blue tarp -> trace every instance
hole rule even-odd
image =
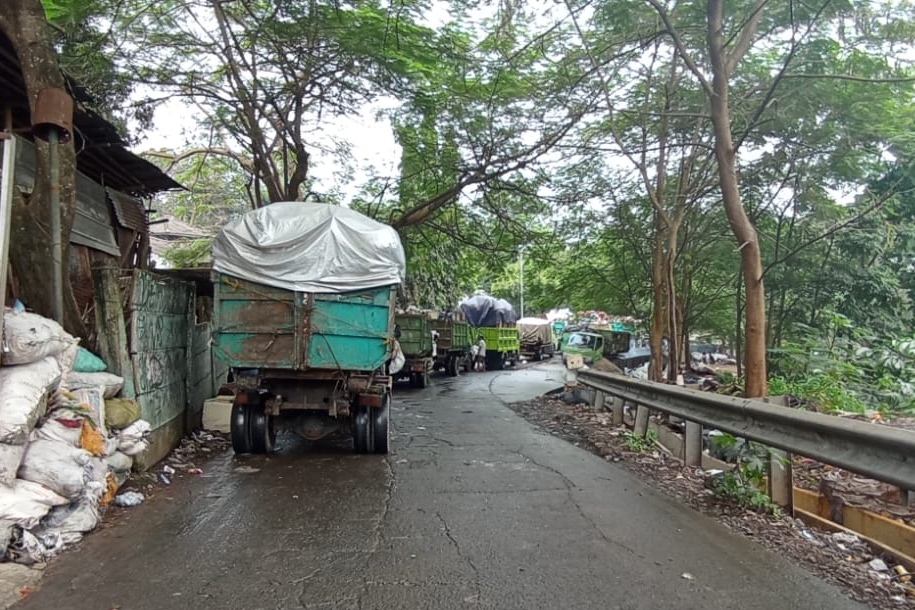
[[[490,327],[502,324],[513,324],[517,321],[518,317],[510,303],[502,299],[497,299],[488,295],[474,295],[461,302],[459,306],[466,319],[474,327]]]

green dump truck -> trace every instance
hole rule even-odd
[[[395,377],[395,379],[409,378],[410,386],[417,388],[424,388],[429,385],[430,375],[434,367],[436,348],[433,338],[433,321],[425,314],[404,313],[395,315],[395,336],[398,340],[406,361],[403,367]]]
[[[459,375],[462,370],[470,370],[471,365],[470,357],[473,340],[472,329],[468,323],[464,321],[449,319],[439,319],[433,321],[433,330],[435,334],[436,348],[435,368],[444,371],[450,376],[454,377]]]
[[[520,360],[520,344],[517,326],[503,325],[491,327],[477,327],[473,329],[476,336],[483,336],[487,346],[486,357],[486,370],[501,370],[507,366],[513,366]]]
[[[404,258],[397,231],[346,208],[323,204],[280,202],[255,210],[227,226],[213,240],[214,315],[212,340],[214,353],[229,366],[236,386],[231,415],[231,439],[235,453],[264,453],[273,451],[277,429],[284,428],[314,441],[340,430],[351,433],[356,453],[387,453],[389,449],[394,328],[395,287],[403,278]]]

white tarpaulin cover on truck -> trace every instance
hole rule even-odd
[[[545,319],[527,317],[519,319],[517,323],[518,330],[521,343],[542,344],[548,344],[552,342],[552,330],[551,323]]]
[[[405,271],[405,256],[398,234],[393,228],[347,208],[328,204],[297,202],[277,202],[250,212],[225,227],[215,236],[212,247],[213,267],[215,271],[257,283],[295,291],[326,293],[348,292],[402,283]]]

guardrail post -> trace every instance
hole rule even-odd
[[[637,408],[634,429],[634,433],[638,436],[643,437],[647,434],[649,418],[649,410],[646,406],[639,404]]]
[[[702,450],[702,428],[701,424],[687,420],[686,423],[684,445],[684,461],[686,466],[701,466]]]
[[[613,425],[622,425],[624,422],[624,400],[620,397],[613,396],[611,399],[611,410],[612,416],[611,421]]]
[[[592,406],[592,410],[597,411],[602,411],[604,407],[605,403],[606,397],[604,392],[600,390],[595,390],[594,400]]]
[[[769,489],[769,496],[774,503],[790,511],[793,506],[793,479],[791,455],[787,452],[778,449],[770,448]]]

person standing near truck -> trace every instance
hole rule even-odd
[[[486,353],[487,349],[486,342],[483,336],[479,335],[477,339],[476,350],[476,354],[474,360],[474,371],[484,372],[486,369]]]

